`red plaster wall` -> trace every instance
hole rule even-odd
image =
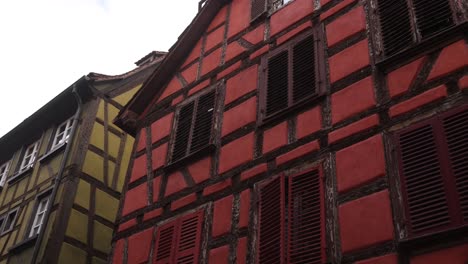
[[[468,261],[468,244],[464,244],[466,245],[462,245],[446,249],[440,250],[430,253],[418,256],[411,258],[411,264],[438,264],[442,263],[459,264],[466,264]]]
[[[212,229],[212,237],[216,237],[224,234],[230,232],[231,228],[231,221],[232,209],[233,197],[229,196],[216,201],[214,204],[213,222]]]
[[[129,185],[122,204],[122,215],[117,224],[118,241],[115,246],[114,263],[123,263],[124,237],[129,241],[129,263],[147,260],[147,245],[151,239],[145,228],[177,217],[195,209],[212,210],[205,216],[209,224],[203,226],[209,241],[205,254],[210,263],[229,263],[229,258],[236,258],[238,263],[249,263],[247,256],[256,245],[257,237],[251,230],[253,223],[250,218],[258,213],[256,184],[280,173],[294,173],[314,164],[321,164],[325,169],[324,182],[333,177],[334,188],[327,186],[328,194],[347,199],[337,205],[339,237],[343,257],[374,248],[395,239],[394,217],[389,190],[382,186],[378,191],[365,189],[371,184],[386,179],[386,170],[395,169],[385,159],[383,130],[390,134],[403,125],[388,122],[404,122],[405,126],[422,117],[414,114],[423,107],[432,106],[454,97],[463,98],[468,88],[468,78],[464,72],[468,63],[468,47],[465,41],[456,41],[431,54],[419,54],[385,70],[375,67],[375,48],[368,34],[365,7],[357,0],[332,1],[321,0],[321,6],[314,7],[314,0],[296,0],[250,24],[250,0],[234,0],[218,13],[168,83],[161,96],[153,101],[159,102],[167,98],[172,102],[157,119],[139,125],[151,124],[151,142],[146,142],[146,128],[142,129],[134,151],[140,153],[147,147],[152,156],[150,177],[147,182],[140,179],[148,174],[146,154],[134,158],[133,168],[129,169]],[[326,45],[323,59],[328,60],[324,79],[327,89],[324,96],[295,109],[272,123],[256,125],[260,105],[258,89],[262,87],[260,77],[263,71],[260,59],[275,51],[277,46],[294,39],[301,31],[322,27]],[[169,171],[164,168],[177,105],[215,84],[226,82],[220,91],[220,110],[223,114],[217,128],[216,143],[219,148],[209,154],[203,154]],[[466,263],[468,248],[463,245],[412,257],[411,263]],[[396,264],[398,252],[390,252],[382,257],[380,249],[377,254],[359,254],[357,264]],[[148,189],[152,187],[152,199],[149,203]],[[328,221],[333,221],[333,216],[326,216]],[[445,79],[450,80],[450,85],[443,83]],[[436,61],[429,65],[431,57]],[[328,241],[336,239],[327,237]]]
[[[346,253],[361,249],[392,240],[394,236],[393,221],[388,190],[386,190],[349,202],[339,206],[339,219],[342,247],[342,251]]]
[[[336,153],[336,166],[338,186],[338,191],[341,192],[349,191],[351,189],[369,182],[385,175],[385,161],[382,137],[379,134],[373,137],[341,150]]]

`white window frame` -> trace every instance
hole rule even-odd
[[[29,234],[29,237],[32,237],[38,234],[41,230],[44,223],[45,216],[47,212],[49,203],[50,201],[50,196],[48,196],[41,198],[38,202],[38,203],[34,217]]]
[[[8,161],[0,166],[0,187],[3,187],[5,184],[10,167],[10,161]]]
[[[9,212],[4,216],[2,225],[1,232],[2,235],[13,230],[18,215],[19,209],[17,208],[13,210],[12,210]],[[9,222],[10,226],[7,226],[8,221],[11,215],[14,215],[10,223]]]
[[[279,9],[285,5],[295,0],[271,0],[271,6],[273,11],[275,11]]]
[[[20,172],[24,171],[30,167],[32,167],[36,158],[38,152],[39,142],[40,141],[37,141],[27,147],[24,152],[19,170]]]
[[[58,126],[57,127],[54,137],[51,149],[53,150],[66,143],[70,135],[71,130],[73,123],[73,118],[70,118]]]

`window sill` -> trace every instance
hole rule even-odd
[[[67,142],[66,142],[57,146],[53,149],[52,149],[46,154],[39,159],[39,163],[41,163],[41,164],[49,160],[59,154],[64,149],[67,144]]]
[[[265,127],[269,125],[285,119],[289,116],[309,106],[317,104],[324,96],[324,94],[319,94],[307,98],[294,105],[276,113],[259,121],[257,125],[260,128]]]
[[[169,164],[168,164],[164,167],[164,171],[167,172],[171,172],[181,167],[198,160],[212,153],[216,150],[216,146],[213,144],[209,144],[201,149],[187,156]]]
[[[15,174],[9,179],[7,181],[8,184],[11,185],[17,182],[23,178],[28,174],[32,172],[33,168],[33,166],[29,166],[28,168],[22,171],[18,172]]]
[[[17,244],[9,248],[8,252],[11,254],[18,254],[27,249],[35,246],[35,242],[36,242],[38,236],[36,234],[35,236],[28,238]]]
[[[404,239],[399,241],[399,248],[407,254],[410,255],[414,255],[428,248],[440,247],[452,244],[458,241],[466,241],[468,236],[468,226],[464,226],[442,231],[433,233],[416,237]]]
[[[464,37],[468,31],[468,22],[464,22],[460,24],[452,27],[441,32],[440,33],[428,38],[423,41],[387,58],[382,59],[376,63],[376,66],[384,72],[389,72],[399,66],[419,56],[421,56],[439,49]]]

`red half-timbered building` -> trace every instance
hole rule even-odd
[[[145,82],[141,90],[119,114],[115,124],[136,136],[132,165],[128,173],[113,245],[113,263],[260,263],[367,263],[468,263],[468,114],[468,3],[462,0],[220,0],[209,0],[200,2],[200,11],[168,53],[161,65]]]

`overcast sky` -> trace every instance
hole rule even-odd
[[[126,72],[134,68],[134,62],[153,50],[167,51],[196,15],[199,0],[35,0],[0,0],[0,137],[5,134],[82,76],[92,72],[114,75]]]

